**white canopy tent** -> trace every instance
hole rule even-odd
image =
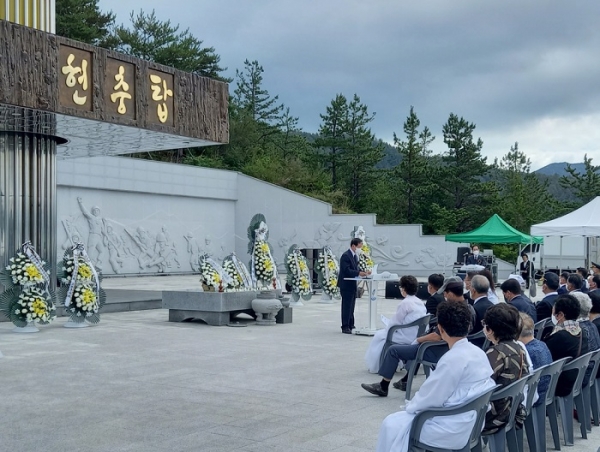
[[[586,260],[588,268],[590,264],[590,237],[600,237],[600,196],[598,196],[587,204],[572,212],[556,219],[535,225],[531,227],[531,235],[542,236],[560,236],[560,253],[562,258],[562,237],[586,237]]]
[[[587,204],[576,210],[568,214],[550,221],[531,226],[531,235],[540,236],[569,236],[600,237],[600,195]]]

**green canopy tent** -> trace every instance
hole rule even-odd
[[[521,244],[543,244],[543,237],[532,236],[521,232],[506,223],[499,215],[495,214],[482,225],[478,228],[468,232],[446,235],[444,240],[452,242],[470,243],[477,242],[481,243],[502,244],[514,243]]]
[[[521,232],[511,226],[498,215],[495,214],[482,225],[478,228],[468,232],[446,235],[444,240],[452,242],[471,243],[477,242],[479,243],[502,244],[519,244],[519,255],[521,252],[521,245],[543,244],[543,237],[529,235]],[[535,292],[529,292],[534,296]]]

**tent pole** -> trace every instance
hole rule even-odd
[[[559,266],[559,277],[562,272],[562,260],[563,244],[563,240],[562,242],[563,236],[560,236],[560,247]]]
[[[447,252],[446,254],[447,248],[447,242],[445,239],[444,246],[444,254],[443,271],[443,275],[446,276],[446,268]]]

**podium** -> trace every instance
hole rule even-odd
[[[379,281],[391,281],[398,280],[399,276],[396,274],[392,274],[388,272],[384,272],[380,274],[375,273],[367,277],[345,278],[345,280],[362,281],[366,282],[368,294],[369,294],[369,301],[368,312],[369,322],[368,326],[354,329],[353,334],[358,335],[373,336],[377,330],[377,290]]]

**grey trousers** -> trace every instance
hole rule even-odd
[[[379,375],[386,379],[391,380],[393,377],[398,365],[401,360],[406,363],[415,359],[420,344],[412,345],[402,345],[396,344],[389,347],[380,366]],[[424,359],[429,362],[437,363],[441,357],[448,349],[447,345],[445,346],[438,346],[432,347],[425,351]]]

